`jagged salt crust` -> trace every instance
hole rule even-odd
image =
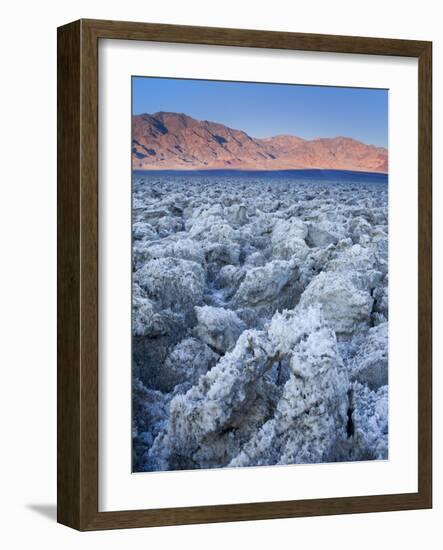
[[[135,177],[133,199],[133,465],[135,471],[167,470],[386,459],[388,455],[388,297],[387,190],[385,185],[343,183],[299,182],[293,184],[288,177],[276,179],[194,175],[181,176],[154,175]]]

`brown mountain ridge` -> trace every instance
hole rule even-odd
[[[267,138],[253,138],[243,131],[230,128],[222,124],[206,121],[200,121],[184,114],[164,112],[159,112],[152,114],[132,115],[132,164],[134,170],[192,170],[215,169],[265,170],[311,169],[316,168],[377,172],[388,173],[388,151],[384,148],[366,144],[348,137],[320,138],[309,140],[290,135],[280,135]]]

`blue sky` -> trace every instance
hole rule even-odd
[[[388,147],[388,90],[290,85],[159,78],[132,77],[133,114],[150,113],[165,111],[184,113],[197,119],[218,122],[234,128],[243,130],[253,137],[267,137],[280,134],[290,134],[305,138],[347,136],[375,145]]]

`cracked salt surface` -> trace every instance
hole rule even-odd
[[[133,471],[147,471],[386,459],[388,455],[388,243],[387,175],[334,171],[301,171],[264,173],[211,172],[133,173]]]

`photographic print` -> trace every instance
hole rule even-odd
[[[133,76],[132,81],[132,451],[134,472],[388,460],[388,90],[287,84],[216,81]]]

